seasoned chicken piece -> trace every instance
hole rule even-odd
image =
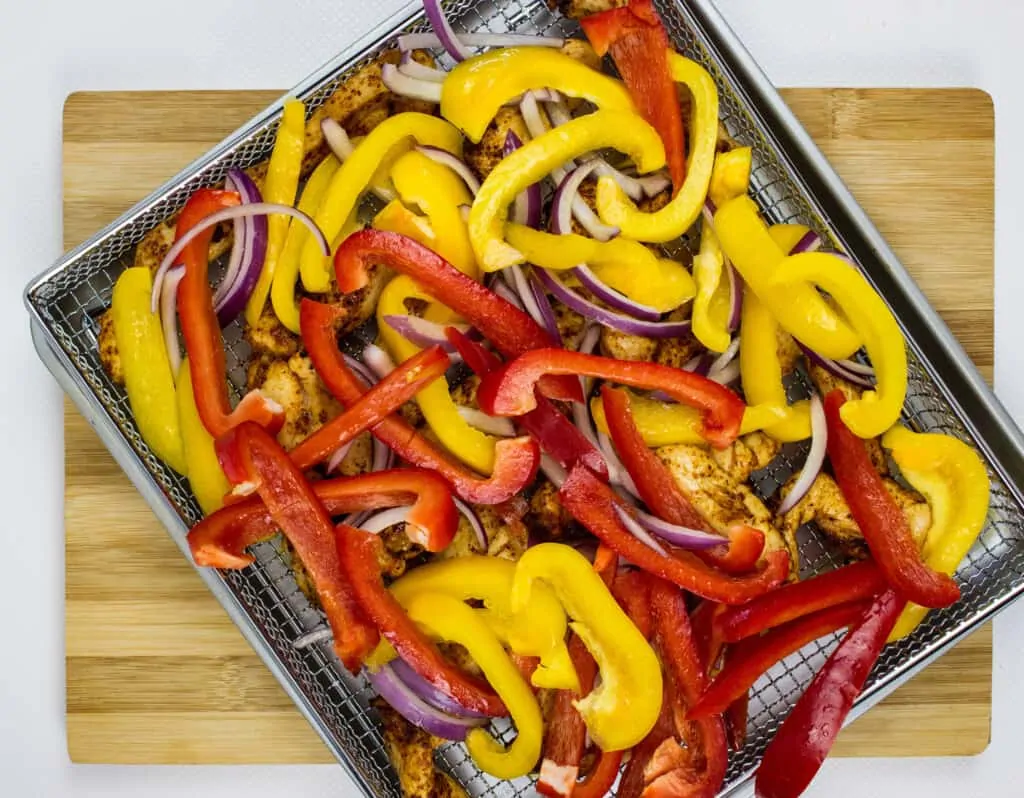
[[[794,535],[788,529],[781,532],[773,523],[772,514],[746,483],[733,477],[717,463],[715,457],[704,447],[685,443],[657,448],[656,453],[669,469],[678,485],[700,514],[717,530],[723,533],[736,524],[745,524],[763,532],[765,537],[765,551],[784,550],[790,554],[791,578],[795,578],[799,571],[799,556]]]
[[[99,356],[102,365],[109,378],[117,385],[124,385],[124,374],[115,336],[112,312],[108,309],[98,319],[99,328],[98,337]]]
[[[859,399],[863,390],[841,378],[835,376],[823,368],[815,364],[809,364],[809,375],[822,398],[826,397],[830,392],[837,389],[841,390],[848,400]],[[885,454],[878,438],[864,440],[870,457],[876,470],[883,475],[888,473],[888,465]]]
[[[780,526],[787,534],[794,535],[800,526],[811,523],[842,546],[847,553],[858,557],[866,555],[866,545],[860,530],[849,509],[844,497],[833,477],[821,472],[803,499],[791,510],[779,519]],[[890,478],[884,477],[883,481],[888,491],[903,511],[915,540],[919,547],[923,544],[931,523],[931,513],[927,502],[917,493],[906,489]],[[794,479],[782,487],[782,497],[786,495],[792,486]]]
[[[377,264],[368,267],[368,282],[364,287],[347,294],[341,294],[334,289],[333,269],[331,270],[332,290],[326,294],[315,298],[319,301],[341,306],[345,314],[344,318],[338,329],[339,336],[345,336],[361,326],[374,314],[381,293],[394,274],[391,270]]]
[[[688,332],[680,337],[661,339],[657,344],[653,359],[655,363],[681,368],[695,357],[704,351],[704,347],[692,333]],[[677,320],[688,314],[688,308],[671,312],[666,318],[670,320]]]
[[[175,239],[177,218],[177,214],[159,223],[146,234],[136,247],[133,265],[137,267],[147,267],[151,273],[155,273]],[[233,240],[231,236],[226,234],[229,226],[223,225],[215,229],[214,238],[209,247],[209,259],[211,263],[229,250]]]
[[[380,534],[383,546],[378,559],[383,575],[392,578],[398,578],[406,572],[409,561],[419,558],[424,552],[423,547],[413,542],[406,533],[404,523],[399,523],[385,529]]]
[[[609,328],[603,327],[601,332],[600,345],[601,352],[604,356],[620,360],[641,361],[651,361],[654,357],[657,346],[656,340],[625,333]]]
[[[566,305],[549,295],[550,300],[561,339],[565,348],[575,350],[579,347],[587,321],[585,317],[570,308]]]
[[[553,10],[557,9],[562,15],[574,19],[579,19],[614,8],[626,7],[628,0],[547,0],[548,7]]]
[[[486,130],[479,143],[465,142],[464,155],[466,161],[482,182],[504,156],[503,150],[508,132],[512,131],[525,143],[530,137],[517,106],[507,106],[501,108]]]
[[[538,539],[547,540],[557,540],[565,538],[574,520],[570,514],[563,507],[558,497],[558,490],[548,479],[540,478],[538,487],[530,498],[529,511],[525,519],[527,525],[531,531]]]
[[[766,466],[775,458],[782,446],[777,441],[761,432],[754,432],[740,438],[724,450],[711,450],[711,454],[718,465],[734,479],[740,482],[747,482],[753,472]]]
[[[802,352],[793,337],[786,332],[781,327],[777,327],[777,353],[780,363],[783,376],[790,374],[795,370],[798,362],[802,356]]]
[[[254,326],[246,326],[244,333],[244,338],[251,348],[254,359],[262,357],[285,359],[290,357],[299,351],[300,339],[282,324],[268,304]]]
[[[261,359],[250,364],[247,380],[248,389],[258,389],[284,408],[285,422],[277,438],[285,449],[290,450],[330,419],[341,411],[341,407],[323,385],[313,370],[307,357],[294,355],[286,361]]]
[[[570,38],[566,39],[560,51],[589,67],[595,70],[601,71],[601,59],[596,53],[590,43],[584,39]]]
[[[372,702],[382,721],[384,742],[399,779],[402,795],[406,798],[469,798],[462,787],[436,767],[433,756],[434,745],[441,743],[426,732],[412,725],[382,699],[377,698]]]
[[[450,394],[456,405],[475,409],[479,409],[476,394],[481,379],[472,373],[453,387],[450,387]]]

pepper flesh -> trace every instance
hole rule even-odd
[[[478,401],[482,409],[491,415],[510,416],[521,415],[537,407],[533,388],[545,375],[586,375],[640,388],[663,391],[679,401],[699,409],[703,414],[702,433],[706,441],[717,448],[723,448],[731,444],[739,434],[745,406],[737,395],[718,383],[688,371],[656,363],[620,360],[566,350],[549,348],[530,351],[483,379],[478,390]]]
[[[572,120],[533,139],[501,160],[489,174],[478,192],[470,213],[469,226],[470,237],[477,259],[484,271],[495,271],[526,261],[523,253],[502,240],[509,205],[520,192],[548,175],[551,170],[585,153],[610,147],[624,153],[632,159],[641,174],[661,168],[665,162],[664,148],[656,131],[637,115],[621,111],[599,110]]]
[[[709,186],[708,197],[716,207],[738,196],[745,195],[749,189],[749,183],[752,166],[752,147],[736,147],[725,152],[721,152],[716,155]]]
[[[364,287],[368,280],[367,268],[372,264],[384,265],[412,278],[433,298],[464,318],[507,357],[515,357],[529,350],[552,345],[551,337],[530,316],[460,272],[443,258],[415,241],[395,233],[373,230],[364,230],[349,237],[335,252],[335,265],[338,289],[346,294]],[[552,398],[581,401],[582,393],[578,379],[564,378],[545,382],[544,393]]]
[[[892,589],[877,597],[867,614],[852,628],[819,672],[787,717],[766,750],[756,775],[756,793],[759,798],[797,798],[814,777],[831,748],[871,669],[875,663],[905,603]]]
[[[241,465],[248,480],[254,483],[268,513],[291,543],[314,583],[320,601],[334,634],[334,647],[343,664],[353,673],[358,671],[363,659],[377,644],[378,632],[357,602],[353,584],[345,578],[339,560],[334,531],[330,519],[311,486],[278,443],[268,432],[253,422],[245,422],[217,440],[216,447],[222,466],[228,460]]]
[[[282,115],[263,186],[262,199],[266,202],[290,206],[294,204],[299,182],[304,152],[305,128],[305,108],[302,102],[289,98],[284,104]],[[259,278],[246,304],[245,319],[249,326],[255,326],[262,313],[275,278],[276,269],[288,234],[290,219],[280,214],[271,214],[268,220],[266,254]]]
[[[682,236],[696,221],[702,210],[710,182],[716,150],[718,126],[718,96],[714,81],[705,69],[698,64],[672,51],[667,51],[667,58],[673,80],[685,84],[693,95],[693,112],[690,127],[690,154],[686,169],[686,178],[681,188],[676,186],[676,194],[669,203],[658,211],[646,213],[637,208],[611,176],[598,179],[596,199],[597,208],[603,221],[620,228],[624,236],[641,241],[663,243]]]
[[[334,240],[364,191],[368,188],[380,162],[398,145],[412,137],[419,144],[441,148],[457,156],[462,156],[462,139],[458,131],[450,124],[439,118],[418,112],[403,112],[385,119],[358,145],[333,176],[314,219],[329,241]],[[304,288],[311,293],[323,293],[330,289],[329,261],[311,237],[305,244],[300,256],[300,273]]]
[[[231,487],[218,461],[213,439],[207,431],[198,415],[192,390],[190,372],[186,361],[179,370],[176,386],[178,417],[181,429],[181,440],[190,488],[204,514],[209,515],[222,507],[225,495]]]
[[[611,488],[601,482],[584,468],[576,466],[558,493],[563,507],[607,546],[641,569],[672,582],[705,599],[731,605],[741,604],[780,585],[789,573],[789,557],[783,550],[766,553],[762,570],[747,576],[730,576],[706,564],[689,552],[668,547],[670,555],[662,556],[634,537],[619,521],[615,509],[621,501]]]
[[[410,505],[405,522],[405,535],[429,551],[441,551],[451,542],[457,528],[459,515],[452,500],[447,483],[438,475],[422,469],[403,468],[312,482],[313,492],[329,516]],[[242,569],[256,561],[244,549],[275,535],[278,527],[261,499],[256,495],[231,504],[207,516],[190,530],[187,539],[196,565],[228,569]]]
[[[360,607],[375,623],[381,635],[420,676],[470,710],[498,717],[506,714],[506,708],[502,701],[487,684],[466,674],[446,660],[420,629],[382,582],[379,562],[383,552],[383,543],[376,535],[344,525],[339,525],[337,539],[338,555]]]
[[[152,277],[147,267],[133,267],[124,271],[115,283],[111,303],[114,333],[124,373],[125,387],[134,420],[142,438],[158,458],[180,474],[187,473],[187,463],[183,447],[175,383],[159,317],[151,311]]]
[[[451,70],[443,82],[440,109],[441,115],[463,131],[472,142],[478,143],[501,106],[530,90],[546,88],[553,89],[569,97],[585,99],[599,108],[624,112],[635,112],[635,107],[626,88],[618,81],[590,68],[562,52],[543,47],[510,47],[495,49],[464,61]]]
[[[584,721],[592,739],[602,751],[624,750],[641,741],[655,723],[661,706],[662,682],[660,665],[651,647],[620,608],[604,583],[583,555],[568,546],[552,543],[542,543],[528,549],[517,564],[511,594],[511,605],[514,611],[527,606],[536,581],[546,582],[555,592],[573,622],[569,625],[597,662],[602,683],[584,698],[574,701],[574,705]]]
[[[381,420],[372,430],[373,435],[393,449],[397,455],[410,464],[438,472],[450,485],[454,492],[465,501],[480,504],[499,504],[514,496],[533,481],[539,463],[539,451],[536,443],[528,437],[499,441],[496,446],[494,472],[487,478],[478,476],[450,458],[395,413]],[[318,374],[330,392],[344,405],[353,405],[367,391],[345,363],[337,344],[337,328],[344,316],[344,311],[337,307],[304,299],[300,308],[303,341]]]
[[[642,117],[658,131],[665,148],[670,175],[676,193],[683,185],[686,173],[683,124],[679,100],[668,62],[667,53],[670,47],[668,36],[651,0],[630,0],[629,5],[584,17],[580,24],[599,57],[609,52]]]
[[[424,593],[416,596],[408,606],[409,617],[438,638],[463,645],[507,707],[517,731],[516,739],[507,747],[501,744],[484,729],[476,728],[469,731],[466,738],[467,749],[476,764],[485,772],[502,779],[514,779],[525,775],[533,769],[540,755],[544,728],[540,707],[530,688],[495,636],[469,606],[449,596],[437,593]]]
[[[181,259],[186,271],[179,285],[178,308],[185,345],[189,358],[192,385],[199,415],[211,436],[218,439],[241,422],[252,421],[275,432],[283,422],[283,409],[257,390],[248,392],[235,408],[231,409],[228,395],[225,354],[221,330],[215,311],[208,273],[208,250],[214,228],[209,228],[199,234],[182,252]],[[238,193],[199,188],[187,201],[179,216],[175,236],[180,238],[201,220],[220,209],[238,205],[240,200]]]
[[[952,575],[975,542],[986,520],[990,496],[990,486],[985,466],[979,455],[965,443],[950,436],[933,433],[915,433],[901,426],[895,426],[882,437],[882,445],[889,450],[902,475],[910,485],[927,499],[933,520],[921,553],[925,563],[934,570]],[[922,621],[928,610],[915,604],[908,604],[895,627],[890,642],[906,636]]]
[[[905,516],[888,491],[873,465],[865,444],[844,423],[841,412],[847,400],[841,391],[837,389],[829,393],[824,402],[828,433],[827,450],[837,483],[872,554],[889,583],[907,599],[931,608],[948,606],[958,600],[961,591],[950,576],[930,569],[923,561],[912,536]]]

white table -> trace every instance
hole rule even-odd
[[[142,0],[6,0],[0,30],[0,96],[4,103],[0,133],[0,264],[7,290],[0,301],[5,378],[0,380],[0,408],[7,456],[1,461],[4,521],[0,537],[6,557],[0,692],[0,794],[7,796],[216,796],[220,798],[347,795],[356,792],[339,768],[327,766],[261,767],[119,767],[70,765],[65,747],[62,594],[63,566],[61,396],[32,350],[20,293],[27,280],[60,255],[60,113],[64,97],[75,90],[261,88],[290,86],[322,63],[350,38],[398,8],[402,0],[291,0],[176,0],[159,4]],[[1019,420],[1024,421],[1024,376],[1016,349],[1024,335],[1024,314],[1017,305],[1023,295],[1024,203],[1013,188],[1024,183],[1024,99],[1019,76],[1024,73],[1024,4],[1008,0],[718,0],[722,10],[771,77],[781,86],[978,86],[995,97],[997,142],[996,391]],[[1016,667],[1024,660],[1024,606],[1018,606],[996,620],[992,745],[983,756],[967,759],[911,760],[837,760],[828,763],[809,794],[833,798],[926,795],[954,798],[1020,792],[1012,777],[1022,771],[1017,720],[1024,712],[1024,688]]]

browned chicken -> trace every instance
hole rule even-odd
[[[513,131],[523,143],[530,138],[517,106],[507,106],[500,109],[494,119],[487,128],[479,143],[465,142],[464,155],[466,161],[482,182],[503,157],[503,150],[508,132]]]
[[[561,540],[566,537],[575,519],[566,511],[559,500],[558,489],[549,481],[541,476],[538,486],[532,495],[529,502],[529,511],[525,519],[526,523],[539,539]]]
[[[721,450],[711,450],[711,454],[716,463],[734,479],[740,482],[747,482],[753,472],[766,467],[775,457],[781,448],[778,441],[761,432],[753,432],[737,440],[730,446]]]
[[[266,359],[254,360],[248,368],[247,385],[250,390],[258,389],[284,408],[285,422],[277,438],[286,450],[292,449],[331,418],[341,412],[341,406],[326,389],[313,369],[308,357],[300,355],[294,355],[287,359]]]
[[[118,349],[114,331],[113,316],[111,311],[107,309],[98,319],[99,330],[98,335],[98,341],[99,357],[102,365],[109,378],[117,385],[123,385],[124,379],[122,364]]]
[[[579,19],[614,8],[626,7],[628,0],[547,0],[548,7],[553,10],[557,9],[562,15],[574,19]]]
[[[385,745],[400,782],[402,794],[406,798],[468,798],[465,790],[446,774],[439,770],[435,764],[433,754],[434,746],[441,743],[426,732],[412,725],[380,698],[372,702],[381,719]]]
[[[683,367],[697,355],[704,351],[703,345],[691,334],[658,340],[630,334],[603,327],[600,341],[601,353],[606,356],[622,360],[643,361],[654,362],[678,368]],[[686,306],[667,315],[666,320],[680,320],[688,317],[690,311]]]
[[[443,559],[451,559],[473,554],[483,554],[513,561],[520,559],[528,544],[528,533],[525,525],[520,521],[504,521],[494,507],[474,504],[473,508],[483,527],[487,543],[486,551],[481,550],[477,537],[468,521],[464,517],[460,519],[455,537],[450,545],[436,556]]]

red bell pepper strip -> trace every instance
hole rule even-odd
[[[453,538],[458,525],[459,514],[452,500],[448,484],[437,474],[421,469],[396,469],[314,482],[313,491],[329,516],[407,505],[411,505],[406,520],[406,532],[411,539],[429,551],[443,551]],[[254,562],[254,556],[244,553],[247,547],[273,536],[279,529],[260,497],[253,496],[220,509],[202,520],[190,530],[187,537],[196,565],[230,569],[245,568]]]
[[[730,704],[748,693],[751,686],[775,663],[821,637],[857,623],[865,614],[870,605],[869,601],[855,601],[823,609],[784,624],[763,635],[749,638],[730,648],[726,660],[726,665],[697,702],[687,714],[694,719],[724,712]]]
[[[617,577],[618,561],[618,555],[611,549],[600,543],[595,554],[593,566],[595,571],[599,574],[606,585],[611,590]]]
[[[354,586],[346,578],[339,561],[334,529],[327,512],[317,498],[312,487],[276,440],[258,424],[248,421],[232,429],[215,443],[219,457],[222,453],[243,465],[271,517],[292,544],[315,584],[318,597],[333,631],[335,650],[346,668],[355,673],[379,641],[378,631],[356,601]]]
[[[212,437],[218,438],[243,421],[253,421],[276,432],[284,422],[283,409],[257,390],[248,392],[233,411],[229,402],[225,353],[221,329],[214,310],[213,293],[209,282],[208,249],[215,229],[211,227],[199,234],[182,252],[181,258],[185,271],[179,286],[177,302],[188,360],[196,407],[201,420]],[[203,219],[220,209],[238,205],[241,199],[237,193],[210,189],[198,189],[188,200],[180,213],[176,227],[176,238],[180,238]]]
[[[745,407],[741,399],[727,388],[702,376],[673,367],[655,363],[619,360],[562,349],[549,348],[532,350],[518,357],[502,369],[483,378],[478,390],[478,400],[482,409],[491,415],[516,416],[529,412],[537,405],[533,389],[544,375],[586,375],[640,388],[663,391],[678,401],[703,411],[703,435],[713,446],[724,448],[733,442],[739,434]]]
[[[607,464],[604,457],[573,423],[545,397],[537,395],[537,408],[515,420],[536,440],[542,449],[566,469],[572,468],[577,462],[581,462],[603,478],[608,479]],[[473,372],[481,377],[500,368],[503,362],[493,353],[455,328],[447,328],[446,333],[447,338]]]
[[[641,798],[646,784],[645,773],[656,751],[665,741],[674,737],[673,713],[672,708],[674,701],[671,695],[670,686],[666,680],[661,714],[655,726],[643,741],[633,748],[616,792],[617,798]]]
[[[726,733],[730,749],[738,752],[745,746],[749,713],[749,691],[740,696],[728,706],[723,715],[726,726]]]
[[[420,352],[399,365],[352,404],[347,406],[344,412],[329,421],[291,450],[290,455],[296,466],[305,471],[328,459],[338,448],[374,426],[415,396],[418,392],[436,379],[442,378],[452,362],[441,346],[433,346]]]
[[[747,576],[730,576],[706,565],[688,552],[668,547],[669,556],[662,556],[634,537],[619,521],[614,507],[622,501],[612,490],[584,467],[576,466],[570,473],[559,494],[564,508],[604,543],[630,562],[648,572],[670,581],[703,598],[731,605],[741,604],[778,586],[787,576],[789,569],[789,557],[784,551],[773,551],[766,555],[764,569]]]
[[[840,411],[847,398],[838,388],[826,396],[825,403],[828,437],[827,450],[837,482],[872,554],[889,583],[910,601],[929,608],[947,607],[959,599],[961,590],[949,575],[934,571],[925,564],[910,531],[908,522],[873,466],[864,441],[853,433],[842,420]]]
[[[721,634],[718,621],[719,617],[730,609],[723,605],[707,601],[703,601],[695,608],[690,617],[691,623],[701,658],[707,665],[708,676],[710,677],[719,661],[725,642]]]
[[[741,606],[728,608],[716,620],[717,630],[725,641],[731,643],[757,635],[767,630],[808,614],[844,603],[871,598],[880,593],[887,587],[885,577],[873,561],[865,560],[796,583],[790,584]]]
[[[667,53],[670,46],[668,36],[651,0],[630,0],[628,6],[609,10],[582,18],[580,24],[598,55],[603,56],[610,50],[613,60],[631,96],[644,119],[654,127],[663,141],[674,193],[679,191],[685,178],[684,132],[680,105],[675,84],[669,68]]]
[[[615,575],[611,588],[614,596],[627,615],[645,638],[650,639],[653,633],[653,626],[650,602],[650,577],[645,571],[627,571]],[[602,544],[601,549],[610,550]]]
[[[395,413],[383,419],[372,429],[372,433],[409,463],[439,473],[459,497],[470,503],[492,505],[507,501],[532,482],[536,474],[540,455],[536,442],[527,437],[499,441],[495,448],[495,467],[490,477],[481,477],[450,458]],[[345,406],[354,405],[367,390],[346,365],[337,344],[336,330],[345,313],[338,307],[303,299],[300,309],[300,319],[303,341],[319,375],[330,392]]]
[[[585,778],[577,783],[572,793],[572,798],[604,798],[609,794],[618,775],[624,753],[620,750],[612,752],[601,751],[599,758]]]
[[[376,264],[383,265],[412,278],[435,299],[461,316],[489,340],[507,357],[512,358],[532,349],[552,346],[553,342],[549,334],[527,314],[460,271],[441,256],[410,238],[397,233],[367,229],[350,235],[336,250],[334,260],[338,289],[345,294],[363,288],[369,281],[368,267]],[[568,401],[582,401],[582,389],[577,379],[546,380],[542,388],[547,396]]]
[[[445,659],[436,647],[410,618],[392,594],[384,585],[381,575],[380,558],[383,546],[379,536],[341,524],[338,529],[337,546],[342,566],[353,586],[356,599],[365,612],[377,625],[381,634],[394,648],[400,657],[421,676],[467,709],[496,717],[505,716],[507,711],[502,701],[486,683],[466,674]]]
[[[756,776],[755,788],[758,798],[795,798],[802,793],[814,777],[831,749],[843,723],[907,602],[892,589],[877,597],[859,624],[849,631],[789,714],[766,750]]]
[[[743,524],[737,524],[726,531],[727,546],[694,552],[701,560],[729,574],[739,575],[746,574],[754,570],[764,550],[765,536],[760,530]]]
[[[539,689],[533,685],[532,681],[533,675],[540,663],[540,658],[533,656],[516,654],[514,652],[509,655],[525,681],[531,688],[535,694]]]

